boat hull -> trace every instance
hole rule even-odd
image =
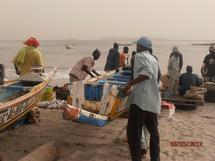
[[[24,117],[25,117],[28,112],[37,105],[40,100],[40,99],[42,96],[43,92],[48,85],[52,79],[55,72],[56,72],[57,68],[55,68],[53,72],[50,74],[48,78],[44,79],[45,80],[41,82],[36,85],[32,86],[32,87],[29,91],[22,95],[12,100],[0,104],[0,132],[6,129],[10,126]],[[21,89],[22,87],[25,91],[26,89],[26,87],[24,86],[20,86]],[[10,86],[14,87],[13,85],[13,84]],[[15,86],[16,89],[18,87],[16,86]]]

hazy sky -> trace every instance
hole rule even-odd
[[[157,38],[182,39],[215,39],[215,0],[0,0],[0,39],[3,40],[25,39],[30,36],[34,36],[40,39],[67,39],[71,38],[86,39],[97,39],[105,37],[138,37],[142,35]]]

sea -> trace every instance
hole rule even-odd
[[[134,38],[105,38],[107,39],[93,40],[44,40],[40,41],[39,49],[42,54],[47,71],[57,66],[58,70],[54,78],[55,79],[68,79],[69,72],[74,64],[82,58],[86,56],[90,56],[94,49],[99,49],[102,53],[100,58],[95,64],[94,68],[99,71],[103,71],[109,49],[112,48],[114,42],[120,43],[121,45],[118,52],[122,52],[124,45],[129,44],[137,40]],[[203,60],[206,54],[208,54],[208,45],[191,45],[194,43],[201,43],[205,41],[191,40],[172,40],[156,39],[152,39],[153,47],[153,53],[158,57],[161,70],[162,74],[167,74],[167,69],[168,59],[171,52],[172,46],[178,46],[179,50],[183,55],[184,63],[183,67],[182,72],[185,72],[186,66],[190,64],[193,68],[193,72],[200,75],[200,69],[202,65]],[[15,70],[12,61],[15,56],[18,52],[20,48],[24,46],[22,41],[6,41],[0,40],[0,64],[4,64],[6,69],[6,78],[11,79],[16,78]],[[129,45],[129,58],[131,58],[132,51],[136,50],[135,44],[133,45]],[[66,49],[66,45],[70,47],[70,49]]]

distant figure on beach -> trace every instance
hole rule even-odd
[[[131,71],[132,75],[131,73],[131,79],[133,79],[134,67],[134,61],[136,53],[136,51],[132,51],[132,56],[130,60],[131,67]]]
[[[172,51],[172,53],[170,55],[168,64],[168,68],[169,84],[169,89],[168,89],[170,93],[175,94],[177,93],[178,87],[178,81],[181,69],[182,69],[183,63],[183,57],[181,53],[179,51],[177,46],[173,46]]]
[[[21,75],[28,74],[26,73],[32,72],[32,68],[35,68],[40,67],[44,68],[42,55],[40,51],[38,50],[39,42],[36,38],[32,37],[30,38],[23,43],[28,46],[26,46],[20,49],[18,53],[14,59],[13,62],[15,69],[17,74],[21,76]]]
[[[118,70],[120,61],[120,55],[118,51],[119,47],[119,45],[115,42],[112,49],[110,49],[107,57],[105,67],[104,69],[105,71]]]
[[[127,67],[125,66],[129,63],[127,62],[126,62],[128,58],[129,47],[128,49],[128,47],[124,47],[123,50],[123,51],[120,55],[120,67]]]
[[[181,74],[179,78],[179,93],[182,97],[186,92],[186,91],[192,89],[189,87],[194,86],[200,86],[202,83],[201,79],[198,76],[198,75],[192,73],[193,69],[191,65],[190,67],[189,64],[186,68],[186,73]]]
[[[126,94],[130,93],[126,106],[129,107],[129,112],[127,130],[127,137],[131,155],[133,161],[142,161],[141,148],[141,140],[142,128],[144,124],[148,130],[150,134],[150,155],[151,161],[160,161],[160,151],[159,140],[158,123],[157,114],[160,113],[161,101],[159,90],[158,79],[158,75],[159,67],[157,59],[151,54],[150,55],[150,50],[152,46],[151,40],[146,37],[141,37],[137,42],[137,53],[134,59],[134,79],[130,81],[124,86],[123,90]],[[129,92],[132,86],[133,86],[132,92]]]
[[[209,48],[209,52],[210,52],[209,54],[205,56],[203,63],[203,65],[201,69],[201,72],[203,77],[207,77],[209,81],[212,81],[213,78],[215,82],[215,49],[214,45],[210,45]]]
[[[83,58],[76,63],[73,67],[69,74],[70,78],[70,82],[79,81],[84,80],[88,74],[92,77],[99,76],[99,75],[96,71],[96,70],[92,68],[94,65],[95,61],[99,59],[101,54],[101,52],[97,49],[95,49],[92,54],[92,56],[86,57]]]

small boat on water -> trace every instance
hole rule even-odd
[[[102,77],[98,79],[90,79],[83,83],[79,82],[74,84],[70,88],[70,93],[73,101],[71,105],[67,104],[64,108],[63,117],[67,119],[71,119],[78,122],[90,124],[102,127],[106,125],[106,124],[120,115],[126,111],[125,104],[127,101],[127,96],[124,95],[122,91],[122,86],[126,84],[129,80],[131,75],[131,71],[123,70],[119,73],[111,72],[107,73]]]
[[[67,49],[73,49],[75,47],[72,45],[68,45],[68,44],[64,47]]]
[[[44,73],[33,73],[33,72],[23,76],[16,80],[8,82],[1,86],[0,87],[0,131],[2,131],[18,121],[24,118],[29,111],[34,107],[36,106],[38,102],[39,102],[44,90],[48,85],[52,79],[57,69],[56,67],[55,69],[48,74]]]

